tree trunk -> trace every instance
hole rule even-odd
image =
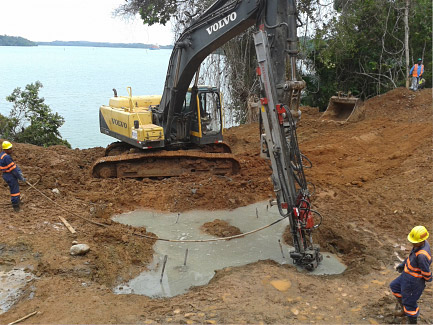
[[[409,21],[408,23],[409,10],[410,0],[406,0],[405,11],[404,15],[405,35],[405,43],[404,41],[405,47],[406,67],[406,88],[409,88],[409,73],[410,69],[409,64]]]

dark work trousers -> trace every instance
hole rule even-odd
[[[2,177],[8,185],[10,189],[11,199],[12,205],[15,206],[19,206],[20,202],[20,193],[18,179],[11,173],[3,173]]]
[[[407,316],[416,318],[419,314],[419,308],[417,302],[421,295],[425,287],[425,283],[424,279],[414,277],[406,273],[402,273],[401,275],[391,282],[390,287],[394,295],[398,298],[402,298],[402,302],[404,310]]]

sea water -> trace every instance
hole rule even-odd
[[[24,89],[26,85],[38,81],[44,85],[39,94],[52,111],[64,116],[65,122],[60,129],[61,136],[68,141],[73,148],[80,148],[103,147],[116,140],[108,136],[101,134],[99,130],[99,106],[108,104],[109,98],[113,96],[113,88],[117,89],[118,95],[127,96],[126,87],[132,87],[132,95],[149,95],[162,94],[171,50],[156,50],[121,48],[43,46],[31,47],[12,47],[0,46],[0,114],[7,116],[14,105],[5,99],[18,87]]]

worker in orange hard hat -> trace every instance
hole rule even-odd
[[[12,144],[8,141],[3,141],[2,146],[3,151],[0,154],[0,168],[2,172],[2,176],[5,181],[8,185],[10,189],[11,199],[13,208],[17,213],[20,209],[20,192],[19,187],[18,180],[26,181],[19,167],[16,165],[11,156],[12,150]]]
[[[409,257],[395,268],[402,274],[390,283],[390,287],[392,292],[402,307],[402,311],[396,313],[396,316],[407,316],[410,324],[416,324],[419,313],[419,309],[417,302],[421,295],[425,287],[425,282],[432,282],[432,273],[430,269],[431,262],[431,252],[429,243],[425,240],[430,236],[427,230],[424,226],[417,226],[412,229],[407,238],[412,243],[413,247]]]

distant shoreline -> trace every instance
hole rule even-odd
[[[10,36],[4,35],[0,35],[0,46],[60,46],[71,46],[94,47],[99,47],[122,48],[139,48],[152,50],[167,49],[173,49],[173,45],[157,45],[153,44],[133,43],[118,43],[100,42],[78,41],[64,41],[42,42],[34,42],[21,37]]]
[[[153,44],[133,43],[118,43],[100,42],[78,41],[54,41],[52,42],[36,42],[37,45],[46,46],[72,46],[95,47],[100,47],[123,48],[140,48],[153,50],[164,49],[173,49],[173,45],[157,45]]]

